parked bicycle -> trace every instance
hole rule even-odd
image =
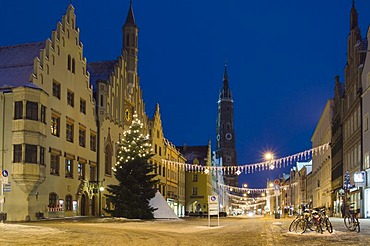
[[[333,231],[333,229],[331,221],[329,219],[328,215],[326,213],[326,208],[324,207],[325,208],[321,208],[319,212],[320,212],[321,220],[321,226],[322,228],[326,228],[326,230],[330,233],[334,232]]]
[[[344,223],[348,230],[349,229],[351,231],[357,231],[359,234],[360,230],[360,224],[358,218],[358,214],[360,211],[360,209],[354,209],[354,203],[351,203],[349,209],[346,209],[346,212],[344,216]]]
[[[303,233],[306,231],[307,223],[306,219],[305,218],[305,213],[307,210],[307,205],[303,204],[300,207],[300,211],[290,224],[289,226],[289,230],[290,232]]]
[[[315,231],[319,233],[323,233],[323,229],[326,229],[329,233],[333,233],[333,228],[329,218],[326,214],[326,208],[324,207],[312,209],[311,209],[303,207],[301,211],[297,216],[291,223],[289,227],[289,231],[291,232],[293,231],[297,233],[304,233],[307,229],[307,228],[311,230],[311,231]]]

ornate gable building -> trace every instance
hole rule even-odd
[[[343,173],[348,172],[351,178],[350,183],[354,185],[354,173],[362,171],[362,146],[361,101],[362,87],[361,76],[366,53],[361,51],[366,50],[366,43],[362,38],[358,23],[358,14],[353,2],[350,14],[350,30],[347,42],[347,63],[344,71],[345,75],[344,82],[345,91],[344,89],[343,112],[343,161]],[[360,189],[352,189],[349,194],[351,202],[355,203],[355,209],[359,208],[361,202]]]
[[[97,104],[96,111],[97,116],[98,134],[99,138],[97,147],[99,153],[97,158],[99,169],[97,175],[93,181],[100,186],[111,184],[116,182],[112,169],[117,161],[116,154],[117,142],[120,141],[123,131],[129,127],[134,113],[136,113],[139,119],[144,125],[144,133],[148,134],[148,118],[145,112],[145,105],[142,96],[142,92],[139,83],[139,77],[137,72],[138,50],[138,28],[135,21],[132,5],[130,4],[125,24],[122,29],[123,42],[122,47],[122,51],[117,60],[111,61],[94,62],[88,64],[88,70],[91,75],[91,82],[94,86],[94,92]],[[103,208],[110,205],[105,200],[104,191],[101,195],[102,200],[100,206]]]
[[[76,26],[76,19],[73,6],[69,5],[65,14],[57,25],[50,38],[42,42],[4,47],[0,47],[0,104],[2,119],[0,127],[1,169],[9,170],[9,178],[1,183],[5,190],[1,206],[1,212],[6,212],[8,220],[14,221],[35,219],[37,217],[57,217],[89,214],[94,213],[89,205],[89,200],[95,201],[96,198],[89,188],[87,181],[96,168],[96,146],[97,130],[95,122],[95,105],[86,67],[86,60],[83,56],[83,47],[79,40],[79,30]]]
[[[158,146],[152,161],[158,165],[157,174],[162,177],[159,188],[166,199],[171,198],[172,206],[178,215],[184,214],[185,194],[185,175],[172,166],[161,166],[160,160],[165,158],[184,163],[185,159],[164,136],[158,106],[153,119],[149,120],[146,112],[137,70],[138,60],[138,29],[135,20],[131,3],[122,31],[123,41],[121,54],[116,60],[88,63],[83,56],[83,45],[79,42],[80,32],[76,25],[76,17],[74,7],[70,5],[48,41],[4,47],[0,47],[0,113],[2,117],[0,121],[0,169],[9,171],[9,177],[0,179],[1,188],[0,199],[0,215],[6,213],[8,221],[34,220],[38,218],[65,217],[80,215],[95,216],[102,215],[103,209],[111,205],[105,199],[103,187],[117,182],[112,169],[117,161],[116,143],[120,141],[123,131],[129,128],[134,113],[144,125],[143,134],[151,134],[153,146]]]

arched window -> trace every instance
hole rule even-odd
[[[105,148],[105,174],[110,175],[112,174],[112,164],[111,166],[112,160],[112,148],[110,144],[107,144]]]
[[[55,65],[55,58],[53,54],[52,57],[52,64]]]
[[[71,57],[72,56],[68,55],[67,62],[67,68],[70,72],[71,70]]]
[[[126,46],[129,46],[129,34],[127,34],[126,37],[126,42],[127,42]]]
[[[46,72],[48,76],[49,73],[49,65],[46,65]]]

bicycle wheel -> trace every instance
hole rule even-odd
[[[297,220],[295,228],[294,228],[296,233],[300,233],[301,234],[305,232],[307,224],[305,219],[301,218]]]
[[[345,225],[350,231],[354,231],[356,228],[355,224],[352,217],[348,215],[345,215],[344,217],[344,221]]]
[[[356,219],[355,217],[355,222],[356,220],[355,224],[356,222],[356,227],[358,234],[360,231],[360,224],[357,217]]]
[[[289,228],[289,232],[291,232],[295,230],[294,228],[296,227],[296,223],[298,219],[299,218],[295,218],[290,224]]]
[[[315,229],[313,223],[312,218],[308,218],[307,221],[307,228],[311,230],[312,231],[316,230]]]
[[[328,218],[325,220],[325,225],[327,230],[328,230],[329,233],[332,233],[333,231],[333,229],[332,224]]]
[[[323,231],[322,228],[321,223],[316,226],[316,231],[317,233],[321,233],[322,235]]]

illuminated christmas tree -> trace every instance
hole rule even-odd
[[[151,154],[151,146],[149,136],[143,134],[143,125],[138,118],[136,114],[134,114],[132,123],[128,130],[124,132],[123,137],[118,144],[118,160],[114,169],[113,168],[114,174],[119,183],[118,185],[108,185],[107,189],[110,194],[107,195],[107,200],[113,205],[112,209],[106,209],[106,212],[110,213],[113,217],[122,217],[132,219],[149,219],[153,218],[153,213],[156,209],[149,205],[149,200],[155,196],[156,192],[156,185],[158,182],[154,173],[155,166],[149,163],[148,161],[153,154]]]

